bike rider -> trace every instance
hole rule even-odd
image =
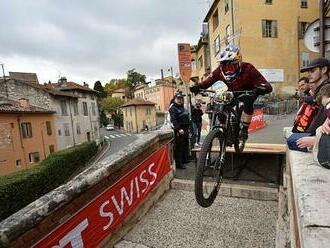
[[[272,86],[252,64],[246,62],[242,62],[242,58],[239,47],[233,45],[229,45],[221,52],[218,60],[220,64],[205,80],[200,83],[190,87],[190,91],[195,94],[199,93],[201,89],[206,89],[213,85],[216,81],[223,81],[227,86],[229,91],[233,92],[235,96],[241,95],[239,93],[235,94],[235,91],[254,91],[255,94],[241,96],[240,101],[244,103],[241,121],[241,128],[239,138],[245,140],[248,138],[248,128],[252,119],[253,111],[254,110],[253,105],[258,96],[272,92]]]

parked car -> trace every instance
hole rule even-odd
[[[114,126],[112,124],[108,124],[105,129],[108,131],[114,130]]]

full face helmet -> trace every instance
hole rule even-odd
[[[220,62],[221,72],[226,81],[233,81],[239,74],[241,70],[242,58],[240,51],[240,50],[237,46],[233,45],[228,45],[220,54],[218,61]]]

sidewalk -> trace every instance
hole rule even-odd
[[[150,210],[123,239],[114,248],[131,248],[135,247],[144,248],[155,247],[159,248],[176,247],[186,248],[213,247],[275,247],[276,224],[277,214],[277,202],[271,201],[260,201],[245,199],[222,197],[218,197],[212,206],[206,209],[199,206],[196,202],[193,191],[172,190]]]

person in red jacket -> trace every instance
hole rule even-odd
[[[233,45],[228,45],[220,54],[219,60],[220,64],[205,80],[200,83],[190,87],[190,91],[196,94],[200,93],[200,89],[206,89],[208,88],[218,81],[223,81],[227,86],[229,91],[233,91],[234,95],[239,95],[239,93],[235,94],[235,91],[253,90],[255,93],[248,96],[243,96],[240,100],[244,103],[241,124],[240,138],[246,140],[248,137],[248,128],[252,119],[253,112],[254,110],[253,105],[258,96],[272,92],[272,86],[252,64],[246,62],[242,62],[242,58],[239,47]]]

